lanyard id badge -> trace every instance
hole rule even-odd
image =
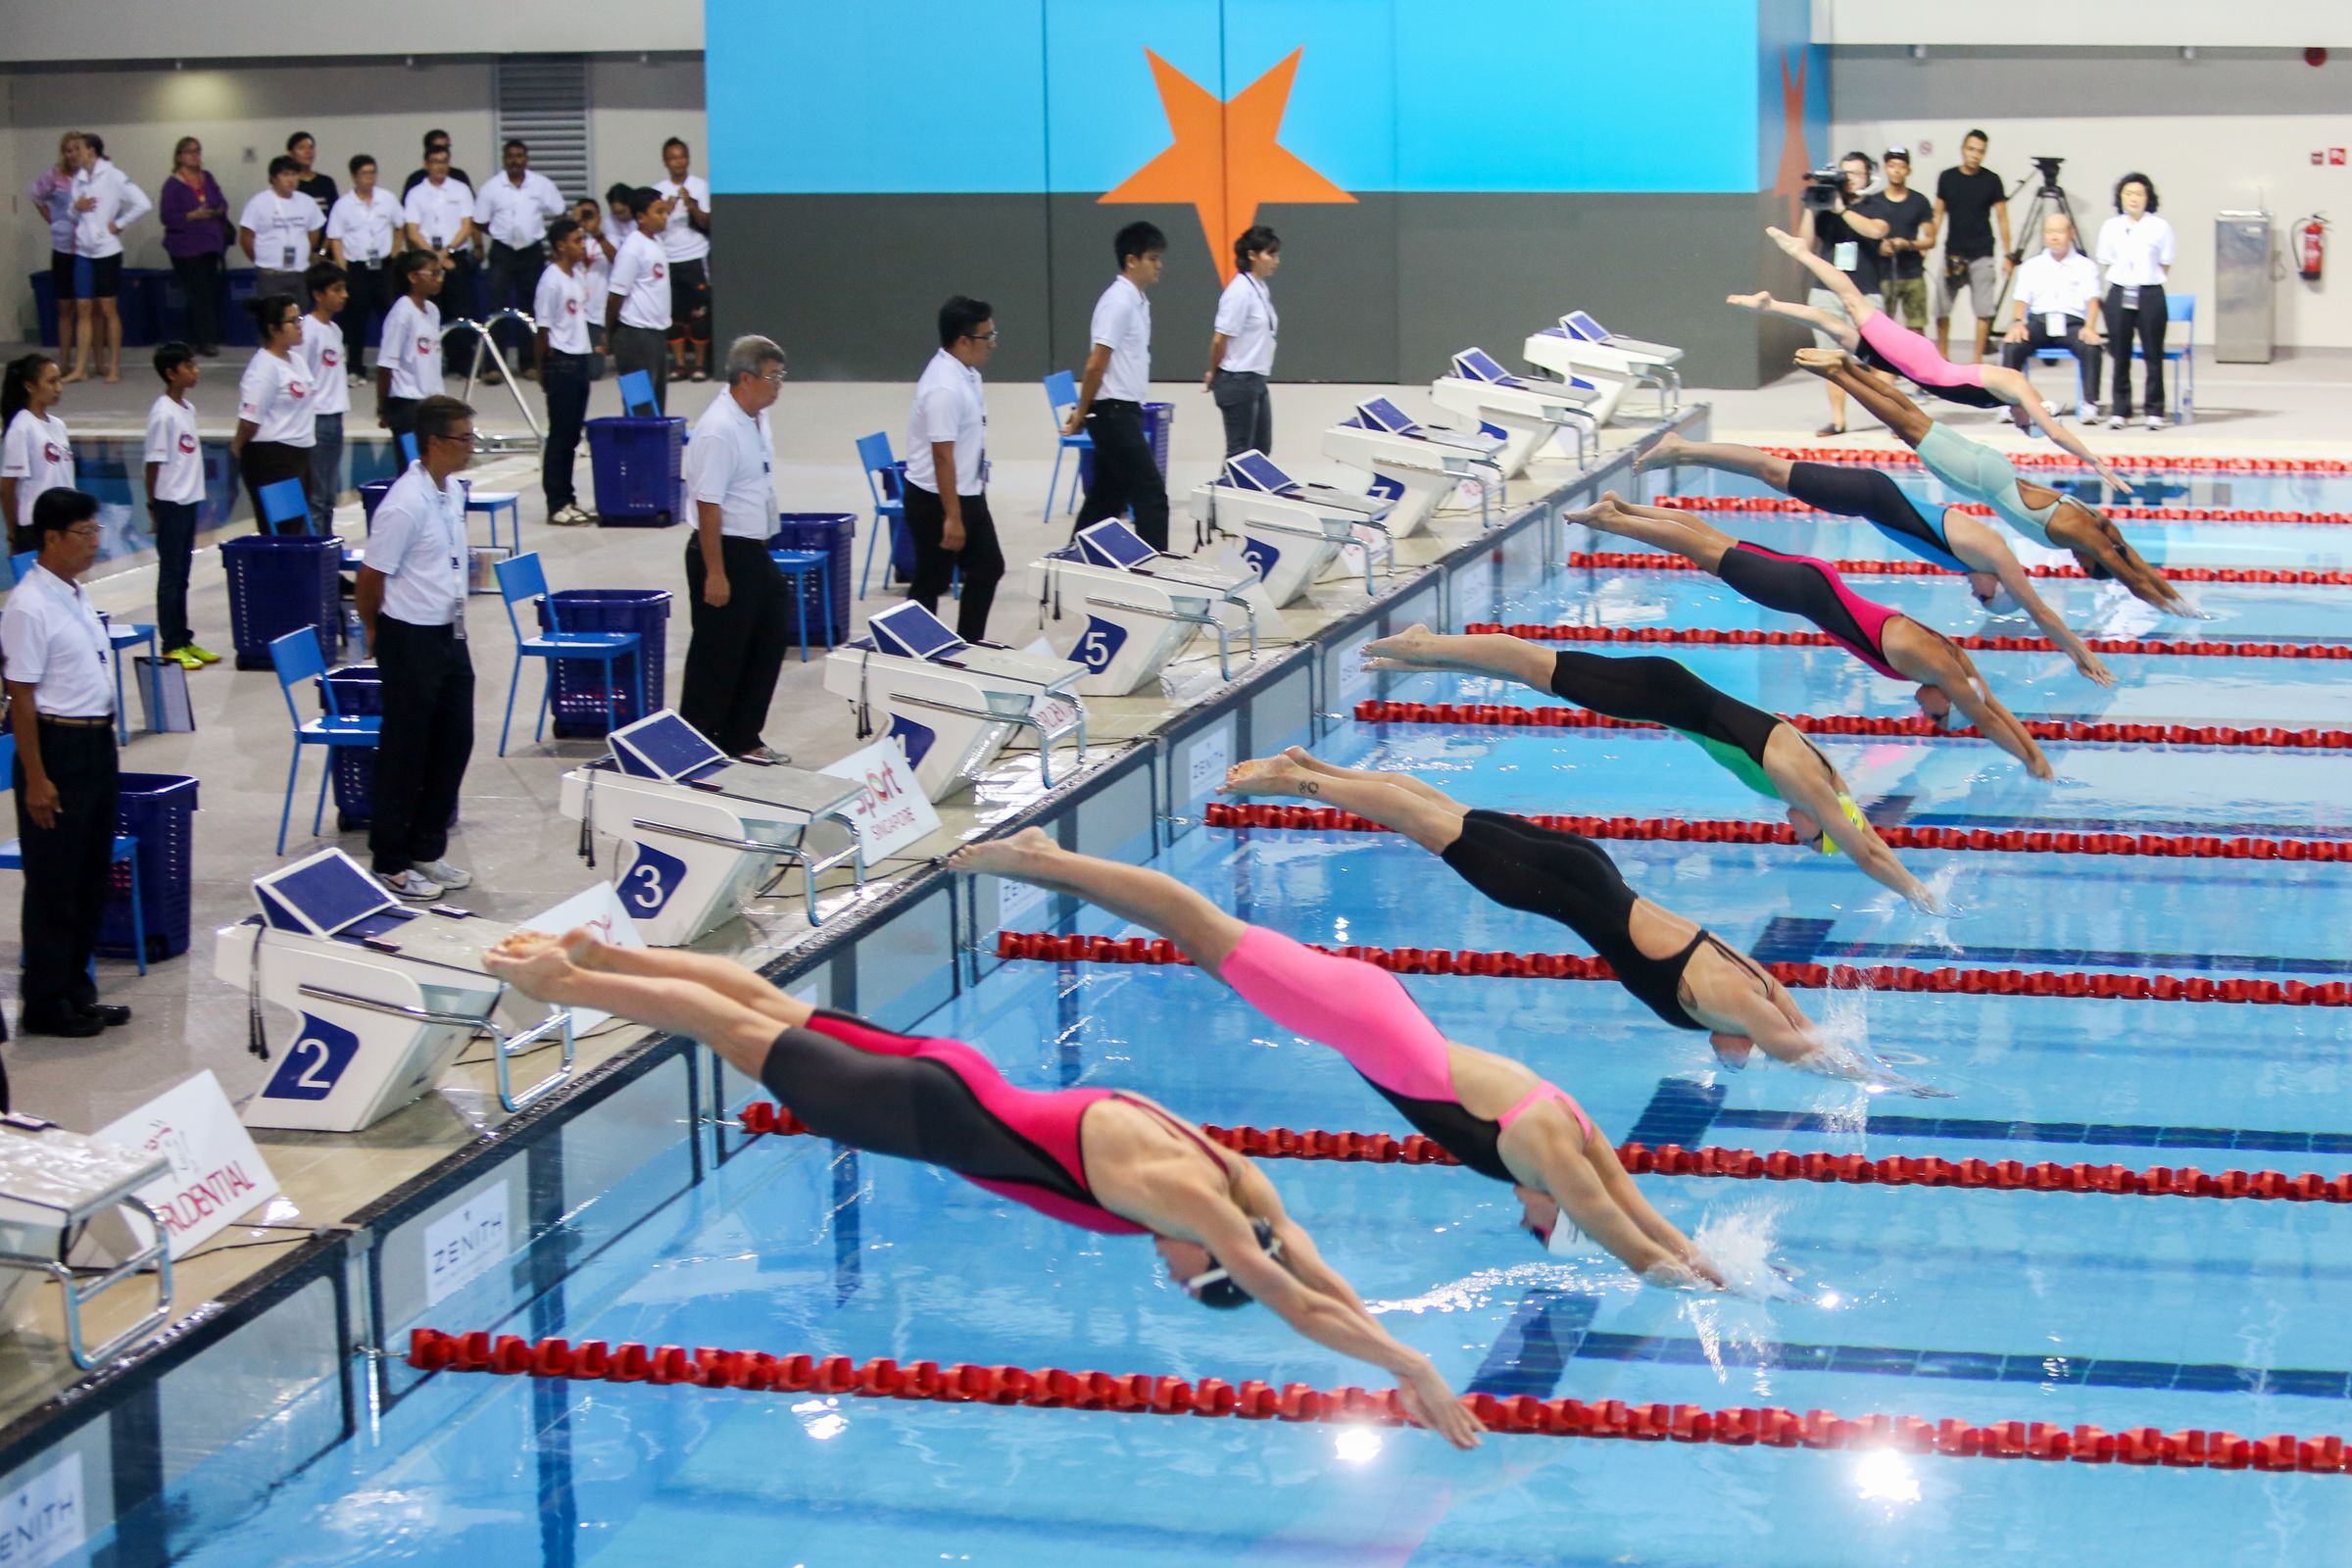
[[[2046,335],[2057,338],[2064,338],[2067,334],[2067,316],[2061,312],[2049,312],[2044,315],[2044,327]]]
[[[1834,248],[1833,265],[1838,270],[1850,273],[1856,270],[1859,264],[1859,247],[1857,242],[1849,240],[1838,243]]]

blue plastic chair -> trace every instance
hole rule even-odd
[[[133,948],[138,974],[147,974],[147,945],[145,939],[143,902],[137,854],[138,840],[134,835],[119,834],[114,837],[110,855],[110,864],[128,864],[130,871],[130,891]],[[12,789],[16,743],[13,734],[0,734],[0,796]],[[21,839],[11,838],[0,843],[0,870],[23,871],[24,863]]]
[[[12,572],[12,584],[22,581],[30,567],[37,560],[38,550],[14,553],[11,557]]]
[[[893,457],[885,431],[858,438],[857,447],[873,505],[875,520],[860,577],[858,595],[862,600],[869,591],[874,553],[887,529],[894,542],[894,562],[896,541],[905,524],[904,490],[905,466]],[[889,587],[893,565],[885,563],[885,588]]]
[[[417,441],[413,432],[401,432],[397,437],[398,447],[402,457],[404,466],[419,462]]]
[[[2172,293],[2167,291],[2168,334],[2162,357],[2168,362],[2177,364],[2180,371],[2175,398],[2178,421],[2186,424],[2194,421],[2194,326],[2197,296],[2193,293]],[[2145,357],[2135,338],[2131,348],[2134,360],[2145,362]]]
[[[307,490],[301,478],[286,478],[259,488],[257,499],[262,509],[261,521],[266,532],[310,532],[310,512]],[[298,521],[301,526],[289,529],[281,525]]]
[[[302,752],[312,746],[327,748],[327,765],[322,771],[313,828],[314,838],[320,834],[328,781],[336,750],[349,748],[375,749],[380,741],[380,716],[340,714],[332,682],[322,680],[327,668],[316,626],[286,633],[270,643],[270,659],[292,720],[295,745],[290,760],[276,852],[282,857]],[[302,682],[319,680],[327,711],[322,717],[304,719],[293,689]]]
[[[1046,509],[1050,516],[1058,484],[1058,476],[1064,452],[1074,450],[1092,451],[1091,436],[1082,431],[1074,435],[1061,433],[1061,426],[1078,400],[1076,379],[1072,372],[1061,370],[1047,375],[1043,380],[1052,418],[1058,442]],[[1067,510],[1075,514],[1080,500],[1080,486],[1075,466]]]
[[[575,660],[604,663],[604,687],[609,693],[620,690],[614,663],[627,658],[635,673],[640,642],[639,633],[565,631],[561,627],[559,603],[550,594],[539,553],[533,552],[495,562],[494,568],[516,645],[498,755],[505,756],[522,661],[527,657],[550,661],[534,732],[534,744],[542,739],[553,687],[554,660]],[[518,603],[544,600],[552,631],[540,636],[526,636],[515,610]]]
[[[820,589],[822,625],[829,652],[834,648],[830,563],[827,553],[814,551],[769,550],[770,559],[784,575],[792,580],[802,662],[808,662],[809,642],[807,633],[805,582],[811,577],[816,581]]]
[[[2081,361],[2077,359],[2072,350],[2063,346],[2050,345],[2035,351],[2031,358],[2038,363],[2071,363],[2074,368],[2076,388],[2074,403],[2077,408],[2086,402],[2092,401],[2086,394],[2087,389],[2083,386]]]
[[[633,370],[622,373],[616,380],[624,415],[637,417],[658,417],[661,413],[650,372],[642,370]]]

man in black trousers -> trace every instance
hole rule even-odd
[[[1139,220],[1120,228],[1113,242],[1119,272],[1098,301],[1091,323],[1091,351],[1081,378],[1077,402],[1063,426],[1064,434],[1089,433],[1094,445],[1092,477],[1076,523],[1077,529],[1132,510],[1135,530],[1157,551],[1168,548],[1168,502],[1165,483],[1143,428],[1143,406],[1150,392],[1152,316],[1145,291],[1160,280],[1167,241],[1154,224]]]
[[[399,899],[428,903],[469,885],[472,875],[446,860],[448,826],[457,807],[474,734],[474,675],[466,639],[468,549],[465,492],[456,475],[470,462],[474,412],[459,399],[436,394],[416,404],[413,428],[419,455],[386,493],[373,517],[355,598],[381,684],[382,719],[371,799],[369,845],[375,873]]]
[[[1005,565],[985,491],[990,469],[986,447],[987,418],[981,369],[994,355],[998,336],[990,305],[958,294],[943,304],[938,317],[939,347],[918,380],[910,412],[905,492],[906,521],[915,545],[916,566],[908,597],[935,613],[958,567],[964,572],[956,612],[958,637],[970,643],[984,642],[990,609]]]
[[[109,870],[120,807],[112,655],[106,630],[77,580],[97,559],[101,533],[96,497],[63,487],[43,492],[34,503],[30,526],[38,554],[0,611],[0,644],[17,750],[12,781],[23,860],[23,1033],[82,1039],[130,1020],[129,1007],[99,1004],[89,968],[111,884]],[[6,1102],[5,1076],[0,1074],[0,1105]]]
[[[766,337],[746,335],[730,344],[724,367],[728,387],[696,421],[685,459],[685,484],[695,514],[695,535],[686,543],[684,565],[692,628],[680,702],[681,716],[725,753],[752,760],[784,761],[790,759],[763,746],[760,736],[791,636],[790,592],[767,551],[778,521],[772,475],[773,444],[768,416],[785,376],[783,350]]]

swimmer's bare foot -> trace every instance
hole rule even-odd
[[[1366,643],[1360,664],[1365,669],[1410,670],[1433,666],[1425,663],[1434,635],[1425,624],[1415,623],[1402,631]]]
[[[1776,226],[1767,226],[1765,232],[1775,245],[1786,254],[1792,257],[1800,257],[1807,254],[1809,248],[1806,243],[1795,236]]]
[[[1675,432],[1666,432],[1646,451],[1637,459],[1636,473],[1644,473],[1673,466],[1682,461],[1690,443]]]
[[[1817,347],[1808,347],[1797,350],[1793,358],[1795,366],[1806,372],[1825,377],[1851,363],[1851,357],[1842,350],[1824,349]]]
[[[1760,291],[1750,294],[1735,294],[1727,296],[1726,304],[1758,313],[1769,311],[1776,302],[1775,297],[1768,291]]]
[[[1595,503],[1588,507],[1562,513],[1562,520],[1598,528],[1604,531],[1620,531],[1612,525],[1626,518],[1623,500],[1613,491],[1608,491]]]
[[[1030,826],[1006,838],[979,840],[957,849],[949,858],[950,868],[970,874],[986,873],[1017,878],[1032,878],[1048,858],[1060,853],[1058,845],[1041,829]]]
[[[1310,798],[1320,794],[1320,788],[1311,772],[1286,755],[1278,758],[1246,760],[1230,768],[1218,793],[1232,795],[1264,795]]]

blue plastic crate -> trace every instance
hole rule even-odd
[[[199,803],[199,780],[190,776],[126,772],[121,773],[117,832],[134,836],[147,959],[151,962],[185,953],[190,946],[193,858],[193,817]],[[119,864],[110,867],[110,888],[95,952],[111,957],[134,958],[130,865]]]
[[[330,751],[333,795],[340,832],[365,829],[370,822],[372,790],[377,756],[373,748],[334,747]],[[380,677],[373,663],[352,663],[332,669],[322,678],[333,685],[336,711],[351,716],[380,716],[382,710]],[[327,711],[322,693],[319,707],[322,715]]]
[[[853,605],[852,585],[855,531],[858,519],[854,514],[779,514],[777,531],[769,538],[770,549],[819,552],[829,557],[825,571],[831,586],[832,640],[836,643],[848,640]],[[823,618],[824,596],[816,578],[801,579],[797,586],[805,601],[813,642]],[[798,618],[793,620],[797,636]],[[911,577],[911,561],[906,574]]]
[[[681,520],[678,510],[683,487],[683,456],[687,427],[683,418],[608,416],[586,420],[595,506],[600,526],[666,526]]]
[[[553,593],[565,631],[636,632],[639,640],[633,674],[628,661],[558,660],[550,662],[552,724],[557,737],[599,737],[661,709],[665,685],[665,632],[672,597],[667,590],[628,589],[578,589]],[[545,600],[538,605],[541,632],[553,629]]]
[[[330,662],[340,653],[343,631],[339,578],[341,544],[334,536],[256,534],[229,539],[220,547],[227,578],[235,668],[270,669],[270,643],[286,633],[311,627],[318,630],[323,655]]]

